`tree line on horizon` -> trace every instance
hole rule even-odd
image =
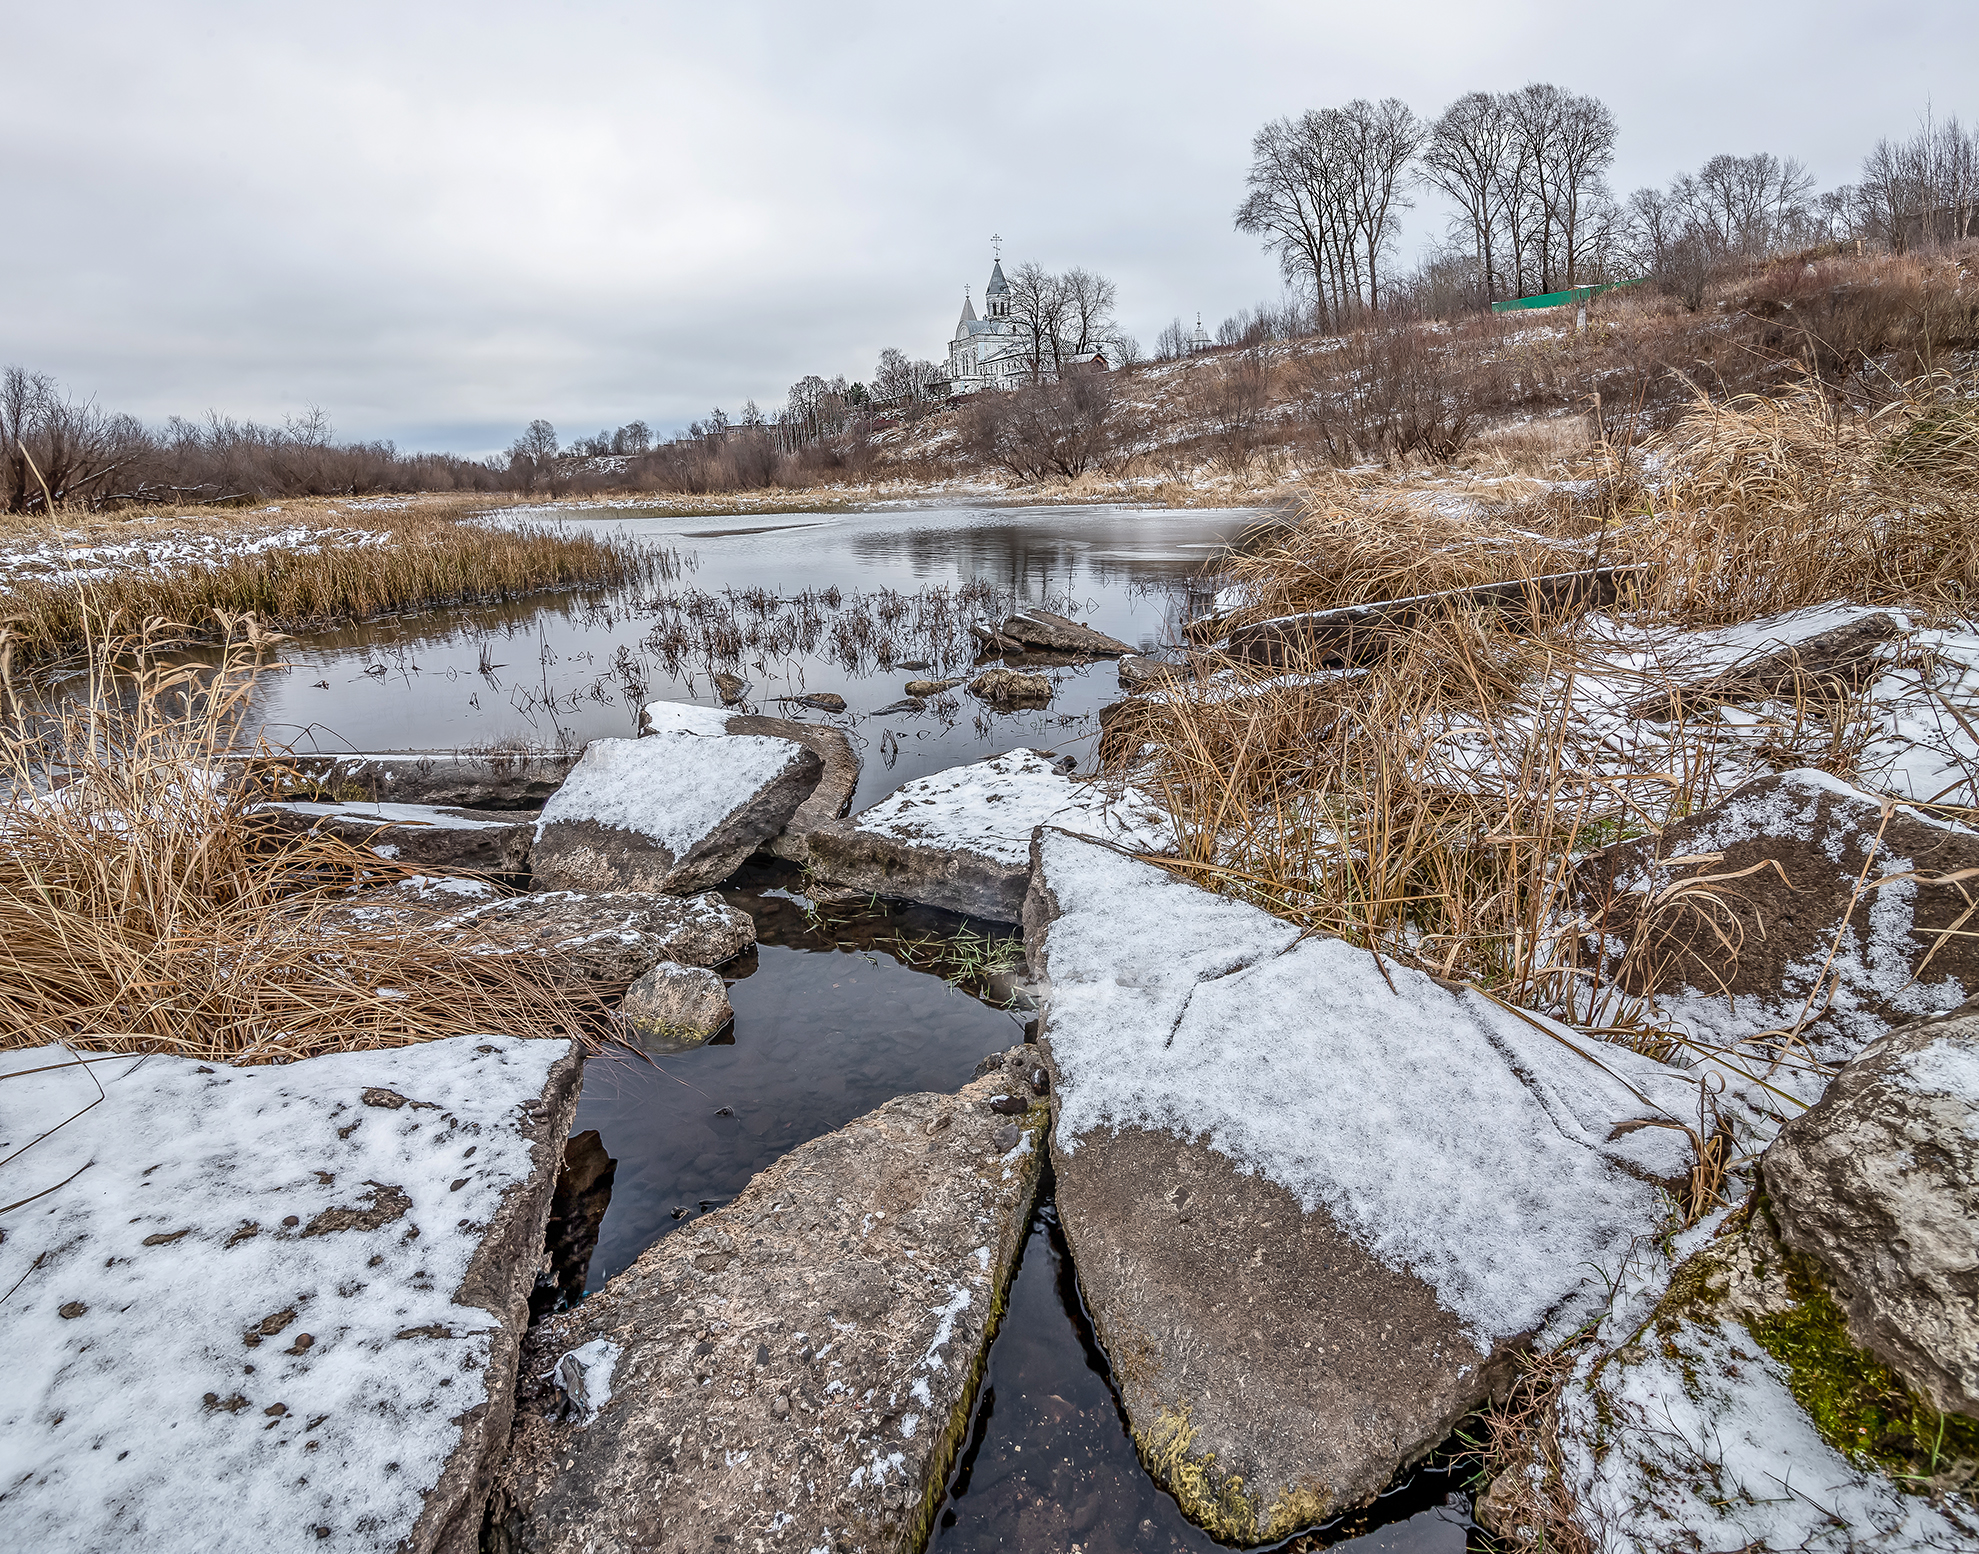
[[[1801,162],[1770,152],[1713,156],[1696,171],[1618,199],[1605,183],[1618,133],[1613,114],[1596,99],[1537,82],[1511,93],[1470,92],[1428,121],[1394,98],[1276,119],[1259,130],[1237,226],[1262,238],[1289,282],[1285,298],[1227,316],[1213,334],[1219,347],[1350,331],[1381,319],[1451,318],[1481,311],[1493,300],[1628,275],[1646,275],[1695,313],[1713,276],[1778,254],[1852,245],[1899,253],[1979,238],[1979,129],[1926,114],[1912,135],[1878,140],[1855,183],[1819,194]],[[548,419],[536,419],[506,452],[487,459],[399,451],[391,441],[339,442],[320,409],[271,427],[209,413],[201,422],[172,417],[159,429],[66,395],[49,376],[13,366],[0,375],[0,511],[27,512],[76,501],[94,507],[409,491],[566,491],[617,475],[653,489],[713,491],[856,477],[872,462],[872,433],[937,408],[945,367],[889,347],[866,382],[805,375],[773,412],[749,402],[735,418],[719,410],[662,439],[641,419],[563,444]],[[993,410],[968,406],[963,445],[985,462],[1036,475],[1089,469],[1114,408],[1111,390],[1061,379],[1067,361],[1099,346],[1113,368],[1138,365],[1144,353],[1117,325],[1115,283],[1082,267],[1056,273],[1029,261],[1011,270],[1011,300],[1030,401]],[[1445,236],[1406,273],[1393,262],[1399,213],[1424,186],[1450,194],[1454,208]],[[1178,317],[1156,337],[1156,360],[1188,355],[1196,341]],[[1257,406],[1211,418],[1255,418]]]
[[[1979,231],[1979,128],[1926,114],[1915,135],[1880,140],[1865,159],[1859,182],[1819,194],[1804,163],[1769,152],[1716,155],[1695,171],[1618,199],[1606,183],[1620,133],[1614,113],[1597,98],[1536,81],[1512,92],[1467,92],[1432,119],[1422,119],[1400,98],[1353,102],[1271,120],[1254,136],[1245,196],[1233,215],[1237,230],[1257,236],[1279,262],[1304,332],[1336,333],[1400,300],[1420,311],[1450,311],[1630,276],[1666,277],[1693,307],[1712,268],[1827,242],[1865,242],[1896,250],[1966,240]],[[1395,272],[1392,248],[1415,189],[1435,189],[1454,207],[1444,237],[1408,276]]]

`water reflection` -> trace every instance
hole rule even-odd
[[[619,1165],[586,1288],[597,1289],[671,1228],[734,1197],[754,1175],[800,1143],[835,1129],[900,1094],[955,1090],[969,1081],[979,1058],[1024,1041],[1026,1014],[991,1007],[903,958],[903,943],[956,933],[968,920],[924,908],[880,907],[818,923],[797,898],[798,872],[784,865],[749,865],[721,891],[725,898],[756,918],[759,946],[722,969],[735,1015],[732,1040],[645,1062],[625,1058],[589,1063],[573,1132],[596,1128]]]
[[[930,1554],[983,1554],[987,1551],[1069,1550],[1074,1554],[1163,1554],[1224,1548],[1189,1520],[1141,1467],[1110,1383],[1108,1369],[1087,1317],[1054,1206],[1047,1197],[1035,1218],[990,1356],[970,1429],[929,1542]],[[1281,1545],[1287,1552],[1330,1547],[1353,1554],[1462,1554],[1479,1537],[1459,1494],[1464,1473],[1449,1461],[1435,1460],[1405,1477],[1371,1505],[1314,1534]]]
[[[1096,711],[1119,695],[1111,663],[1050,670],[1059,690],[1042,713],[995,714],[969,698],[891,713],[913,671],[834,656],[829,638],[784,659],[749,653],[732,665],[669,658],[647,641],[659,619],[648,603],[655,595],[763,590],[783,599],[836,588],[849,595],[989,583],[1019,603],[1070,610],[1099,629],[1147,649],[1176,640],[1197,575],[1266,515],[1252,509],[1144,510],[1113,507],[989,509],[956,506],[847,514],[797,514],[759,525],[684,527],[682,520],[605,509],[573,521],[622,531],[682,552],[692,566],[678,581],[634,589],[544,595],[540,600],[436,611],[300,635],[284,653],[291,671],[266,679],[257,709],[273,737],[306,749],[474,748],[497,742],[554,745],[635,732],[638,705],[649,698],[715,702],[710,668],[730,667],[752,683],[750,699],[766,712],[782,710],[775,697],[825,691],[845,697],[849,712],[840,718],[867,759],[855,805],[862,808],[912,777],[1027,744],[1087,754],[1096,734]]]

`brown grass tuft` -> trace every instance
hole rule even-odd
[[[227,621],[251,614],[271,630],[448,605],[505,601],[548,589],[633,582],[648,576],[659,561],[632,540],[542,525],[504,524],[477,519],[474,504],[428,504],[386,513],[342,514],[323,520],[335,537],[232,556],[216,565],[135,566],[80,587],[72,582],[24,578],[11,583],[0,605],[9,617],[16,658],[20,663],[60,654],[84,644],[90,617],[176,621],[205,636],[221,635]],[[120,524],[119,538],[141,538],[147,531]],[[148,536],[161,542],[170,534],[153,528]]]
[[[463,1033],[584,1036],[589,1016],[532,956],[470,955],[429,933],[387,920],[351,922],[352,887],[385,882],[409,872],[333,835],[282,833],[256,814],[268,794],[250,782],[225,782],[219,758],[245,711],[256,669],[274,641],[249,618],[225,618],[219,668],[175,666],[167,656],[175,630],[156,620],[134,636],[90,627],[87,694],[46,710],[20,704],[9,677],[0,736],[0,966],[0,1048],[58,1042],[88,1050],[168,1052],[214,1062],[283,1062],[334,1051],[393,1046]]]

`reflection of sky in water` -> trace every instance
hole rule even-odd
[[[847,594],[989,581],[1024,603],[1066,610],[1109,634],[1149,649],[1177,639],[1187,582],[1265,515],[1251,509],[1147,510],[1114,507],[978,508],[961,506],[717,521],[606,511],[581,515],[574,527],[627,533],[691,557],[692,568],[679,580],[628,591],[553,595],[503,606],[436,611],[299,636],[284,655],[293,670],[268,678],[258,704],[272,738],[309,749],[471,748],[498,741],[552,744],[634,733],[637,703],[653,699],[716,701],[704,664],[686,663],[671,677],[661,656],[641,644],[656,622],[640,602],[658,593],[761,588],[783,597],[836,586]],[[1060,688],[1045,711],[997,715],[963,695],[952,713],[871,715],[898,701],[915,671],[848,668],[822,651],[742,666],[756,709],[777,714],[776,696],[829,691],[846,697],[848,726],[866,764],[856,804],[861,808],[913,777],[1025,744],[1089,755],[1099,707],[1119,698],[1116,669],[1110,662],[1050,671]],[[644,696],[623,687],[615,659],[647,688]],[[484,647],[492,672],[479,674]]]

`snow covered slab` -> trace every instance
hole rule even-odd
[[[680,736],[594,740],[540,814],[532,856],[532,876],[539,889],[689,894],[726,879],[754,849],[779,833],[818,784],[824,766],[816,753],[790,740],[749,735],[709,738]]]
[[[729,736],[766,736],[791,740],[812,750],[823,762],[820,779],[783,828],[765,844],[770,853],[801,865],[810,862],[808,837],[816,828],[842,817],[851,806],[862,764],[846,732],[830,725],[709,708],[690,703],[658,702],[648,705],[642,713],[642,731],[650,735],[701,738]]]
[[[0,1053],[0,1155],[10,1155],[8,1198],[34,1198],[7,1215],[1,1253],[0,1523],[7,1546],[40,1550],[476,1550],[488,1481],[509,1430],[516,1364],[556,1174],[576,1100],[582,1059],[566,1041],[469,1037],[273,1066],[216,1068],[162,1055],[77,1058],[57,1047]]]
[[[968,1420],[979,1367],[1025,1236],[1040,1170],[1046,1114],[1035,1047],[1019,1047],[986,1062],[959,1093],[906,1095],[791,1153],[759,1175],[731,1204],[662,1239],[601,1291],[539,1325],[526,1344],[512,1449],[490,1511],[496,1546],[545,1554],[624,1550],[695,1554],[725,1547],[799,1554],[843,1548],[885,1554],[918,1552]]]
[[[829,880],[859,889],[1004,922],[1018,921],[1031,874],[1030,851],[1032,835],[1041,824],[1096,837],[1132,851],[1171,851],[1173,826],[1165,812],[1136,791],[1072,779],[1043,753],[1021,749],[912,781],[852,820],[820,828],[810,836],[813,869]]]
[[[1687,1166],[1682,1134],[1633,1122],[1694,1117],[1697,1087],[1684,1073],[1499,1005],[1281,921],[1082,838],[1045,828],[1024,916],[1027,952],[1045,990],[1041,1040],[1052,1070],[1057,1208],[1144,1460],[1174,1464],[1167,1481],[1190,1515],[1230,1542],[1271,1541],[1372,1497],[1398,1469],[1429,1451],[1508,1371],[1516,1349],[1597,1309],[1604,1275],[1667,1213],[1666,1183]]]
[[[413,803],[285,801],[267,806],[261,813],[272,815],[284,826],[297,830],[326,829],[371,848],[383,857],[435,867],[515,874],[527,871],[536,818],[533,812],[485,811]]]
[[[564,750],[496,750],[480,752],[408,751],[329,754],[259,755],[244,764],[259,774],[272,776],[285,795],[343,802],[403,803],[497,810],[538,810],[564,780],[577,757]]]
[[[1747,783],[1725,800],[1665,828],[1659,836],[1616,844],[1590,855],[1574,872],[1573,898],[1627,992],[1655,994],[1670,1015],[1697,1035],[1726,1045],[1805,1022],[1808,1042],[1824,1061],[1845,1061],[1897,1024],[1956,1007],[1979,991],[1979,941],[1965,917],[1979,873],[1979,833],[1916,809],[1893,807],[1819,770],[1797,770]],[[1710,905],[1681,899],[1673,888],[1702,877],[1711,883]],[[1640,937],[1645,944],[1629,962],[1616,958]]]

